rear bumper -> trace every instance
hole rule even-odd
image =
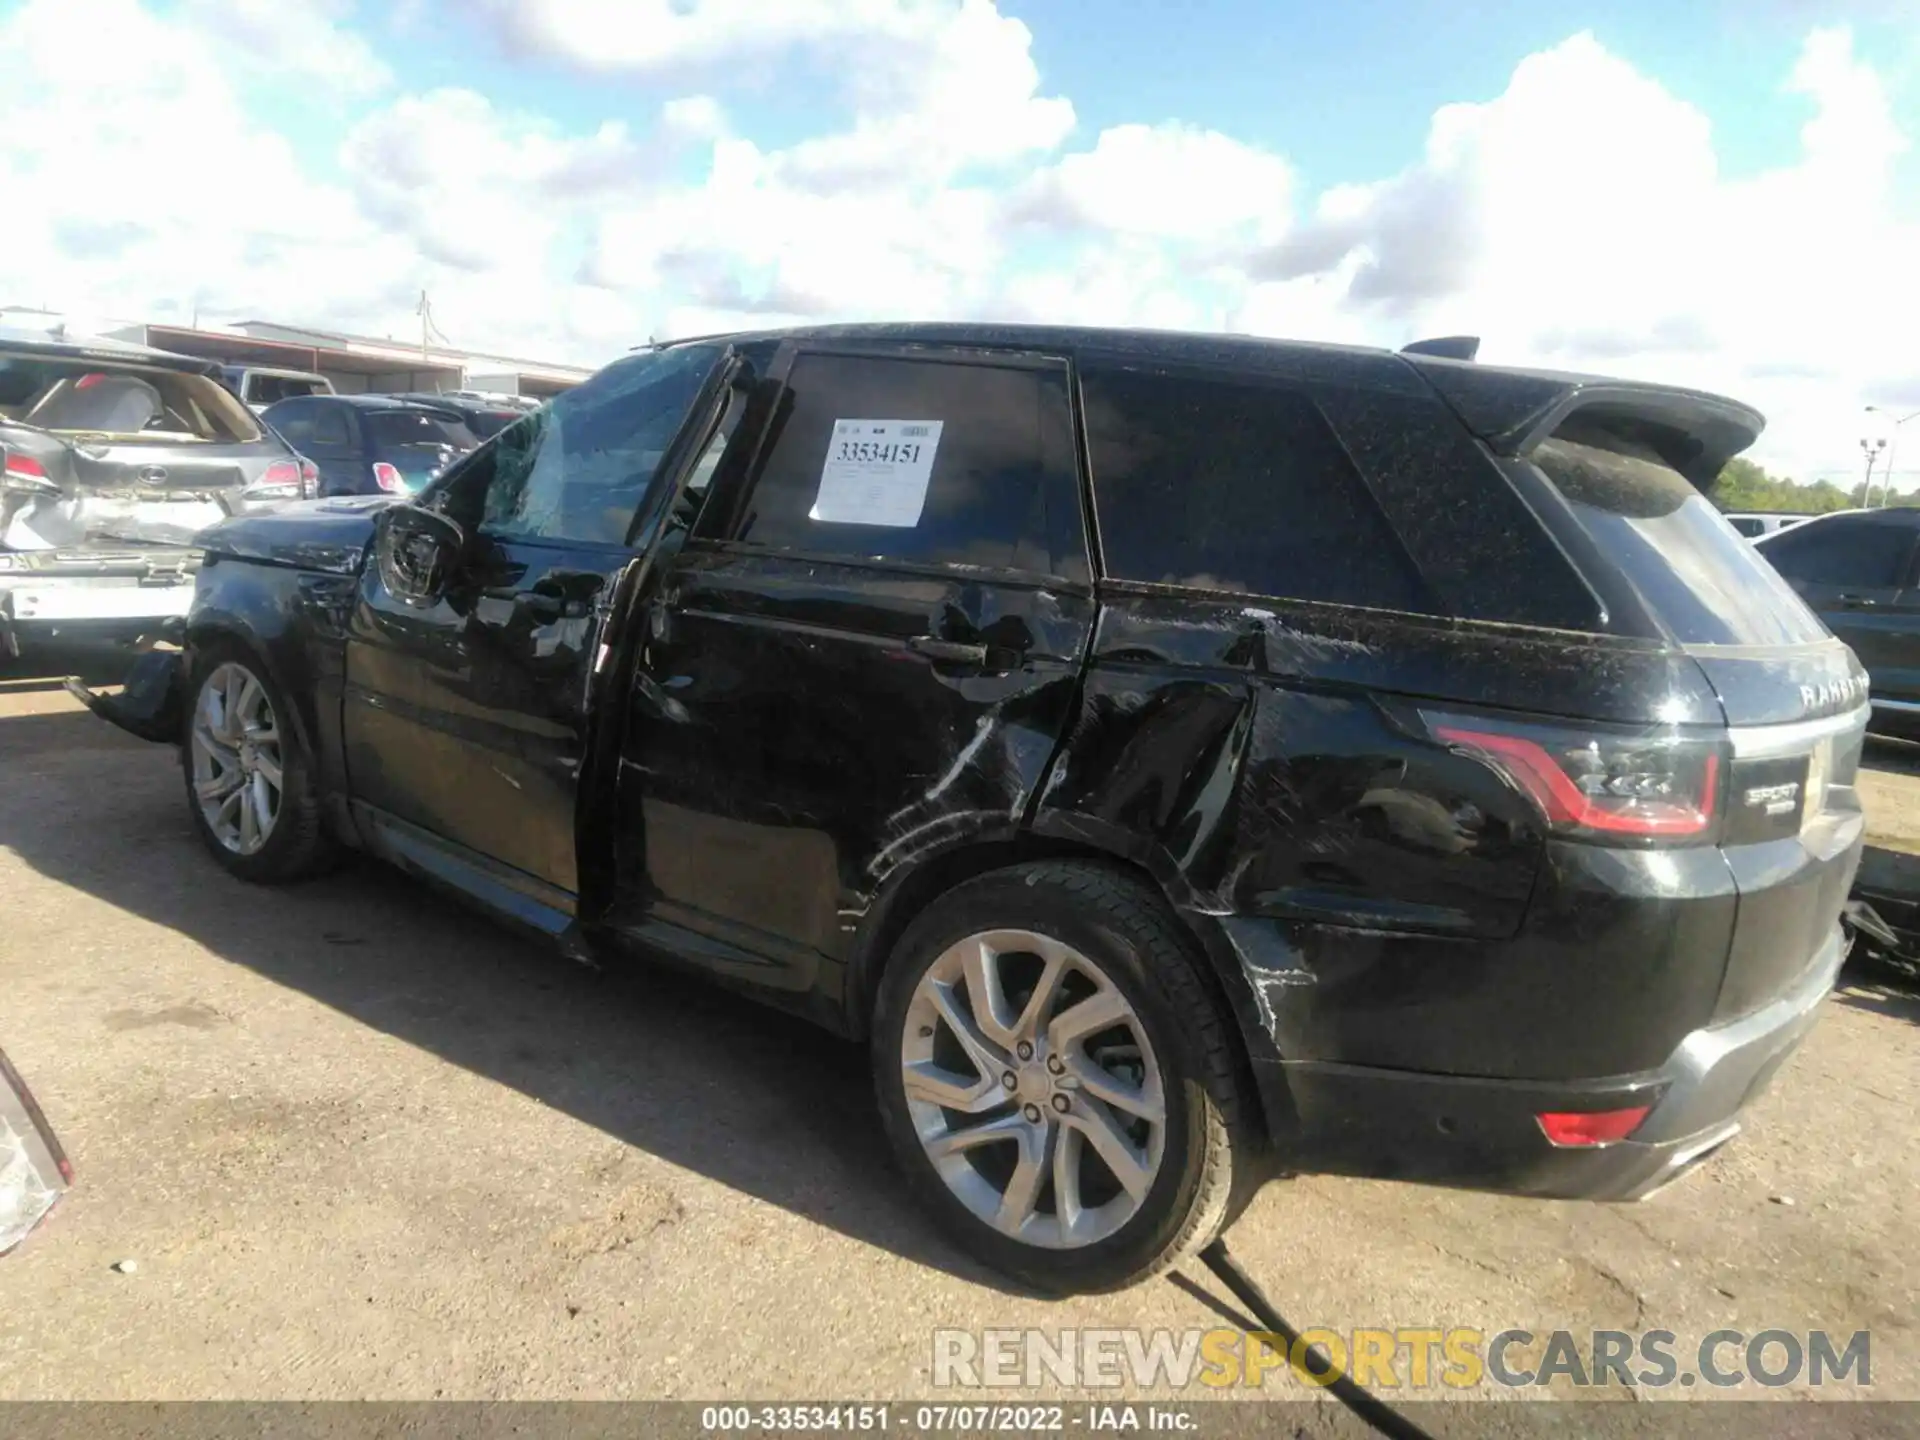
[[[1474,1188],[1546,1198],[1624,1200],[1645,1198],[1688,1172],[1738,1132],[1742,1112],[1766,1087],[1818,1019],[1820,1003],[1832,988],[1845,952],[1837,927],[1793,987],[1740,1019],[1694,1030],[1655,1071],[1576,1082],[1479,1079],[1335,1064],[1270,1062],[1259,1066],[1270,1115],[1293,1117],[1280,1139],[1292,1168]],[[1548,1141],[1535,1117],[1546,1112],[1615,1110],[1650,1105],[1652,1109],[1628,1140],[1593,1147],[1559,1147]]]
[[[194,568],[167,569],[157,576],[104,574],[76,568],[76,573],[63,573],[55,568],[0,572],[0,652],[17,654],[23,646],[69,640],[131,640],[160,633],[167,622],[185,618],[195,594]]]

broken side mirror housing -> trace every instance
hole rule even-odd
[[[467,547],[467,533],[458,523],[439,512],[416,505],[402,504],[383,509],[377,521],[374,545],[382,583],[392,596],[410,605],[427,607],[439,602],[457,572]]]
[[[0,1257],[17,1247],[53,1207],[71,1185],[72,1168],[34,1098],[5,1055],[0,1050]]]

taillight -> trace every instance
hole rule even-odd
[[[1652,1107],[1644,1105],[1625,1109],[1595,1112],[1549,1112],[1537,1114],[1536,1119],[1549,1142],[1558,1147],[1592,1147],[1608,1145],[1626,1138],[1641,1124]]]
[[[299,463],[299,469],[301,484],[301,491],[303,498],[317,498],[319,493],[319,471],[317,465],[309,460],[302,459]]]
[[[292,460],[279,460],[270,463],[259,479],[246,487],[242,494],[249,500],[278,500],[303,498],[303,478],[301,466]]]
[[[407,493],[408,487],[400,472],[388,462],[375,462],[372,467],[373,477],[380,490],[395,493]]]
[[[18,492],[58,494],[58,487],[48,479],[45,466],[35,458],[0,447],[0,486]]]
[[[1611,842],[1695,842],[1714,837],[1724,763],[1722,740],[1696,738],[1670,730],[1630,731],[1581,728],[1446,713],[1422,712],[1433,738],[1490,766],[1532,799],[1554,830],[1571,838]]]

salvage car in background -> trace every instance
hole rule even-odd
[[[0,330],[0,657],[19,655],[22,646],[53,639],[132,640],[187,612],[200,559],[198,532],[231,515],[309,494],[316,474],[283,440],[264,427],[218,379],[213,363],[116,341],[59,339],[49,333]]]
[[[411,502],[344,498],[216,526],[182,653],[144,656],[118,698],[75,692],[116,724],[179,748],[189,822],[225,869],[252,882],[291,882],[361,848],[606,964],[634,955],[684,964],[869,1043],[882,1124],[923,1203],[980,1259],[1050,1291],[1115,1288],[1162,1270],[1206,1245],[1274,1170],[1337,1172],[1571,1198],[1643,1197],[1713,1154],[1815,1021],[1843,955],[1839,915],[1860,856],[1865,675],[1701,492],[1763,425],[1747,406],[1686,390],[1474,365],[1458,343],[1408,354],[1224,337],[1026,327],[890,325],[695,340],[628,356],[459,461]]]
[[[420,489],[453,460],[473,450],[480,442],[456,408],[384,395],[353,395],[288,399],[266,408],[261,418],[318,467],[320,496],[388,493],[402,496]]]
[[[1850,646],[1869,674],[1875,729],[1902,735],[1920,734],[1920,509],[1902,506],[1841,512],[1812,519],[1760,539],[1755,546],[1844,643]]]
[[[490,439],[505,427],[537,407],[521,403],[517,397],[482,396],[468,392],[433,393],[421,392],[393,395],[394,399],[452,411],[460,416],[476,440]]]
[[[334,386],[328,378],[312,371],[241,365],[222,366],[222,377],[232,390],[256,413],[283,399],[334,393]]]

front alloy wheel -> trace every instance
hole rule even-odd
[[[202,682],[196,698],[190,733],[191,780],[193,795],[209,834],[235,856],[253,856],[272,838],[283,804],[284,774],[279,726],[266,687],[245,665],[228,660],[215,667]]]
[[[976,1217],[1010,1239],[1046,1249],[1073,1249],[1108,1238],[1134,1217],[1147,1197],[1163,1160],[1167,1125],[1163,1076],[1143,1023],[1113,980],[1082,952],[1055,938],[1022,928],[975,933],[950,946],[924,971],[906,1012],[902,1048],[902,1079],[909,1116],[928,1159],[951,1193]]]

